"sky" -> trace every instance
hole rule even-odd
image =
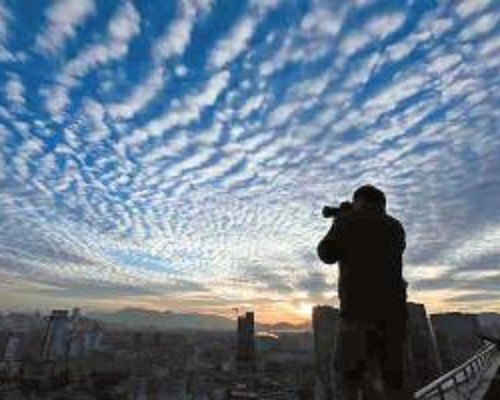
[[[231,315],[233,307],[255,310],[260,321],[298,321],[308,318],[312,304],[336,304],[337,267],[320,263],[314,250],[331,223],[321,217],[321,206],[347,200],[359,185],[371,183],[386,191],[389,212],[403,222],[407,235],[404,274],[409,283],[411,300],[425,303],[429,311],[500,311],[500,73],[500,2],[493,0],[420,0],[404,1],[206,0],[136,1],[62,0],[0,0],[0,308],[6,310],[80,306],[92,310],[134,307]]]

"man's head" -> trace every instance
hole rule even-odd
[[[360,187],[354,192],[353,197],[353,205],[355,209],[359,209],[364,208],[373,209],[381,211],[385,211],[386,203],[386,199],[385,195],[382,191],[375,187],[371,185],[365,185]]]

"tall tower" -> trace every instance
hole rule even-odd
[[[323,399],[328,400],[332,400],[334,395],[333,381],[334,377],[333,370],[333,361],[335,342],[335,338],[339,316],[339,311],[331,306],[325,305],[318,305],[313,308],[312,324],[313,322],[314,340],[315,364],[317,381],[320,392],[319,396]]]
[[[43,338],[41,356],[42,360],[53,360],[67,356],[69,348],[70,321],[68,310],[53,310],[51,315],[47,319],[47,323]]]
[[[433,329],[426,312],[425,305],[408,302],[407,307],[408,316],[407,323],[406,353],[406,364],[405,369],[406,379],[409,385],[413,390],[421,387],[435,379],[441,374],[441,364],[436,341]]]
[[[238,316],[237,346],[237,353],[236,355],[237,367],[239,371],[253,371],[255,368],[255,323],[254,312],[246,312],[245,316]]]

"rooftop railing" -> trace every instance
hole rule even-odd
[[[464,392],[471,392],[474,388],[483,374],[491,365],[495,358],[499,353],[499,347],[492,343],[486,345],[477,353],[467,361],[456,368],[443,375],[423,388],[417,391],[414,395],[414,399],[419,400],[446,400],[454,398],[463,398]]]

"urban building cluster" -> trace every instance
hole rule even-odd
[[[314,383],[314,359],[312,355],[312,333],[307,331],[277,334],[269,332],[256,332],[254,314],[249,312],[239,318],[233,331],[163,330],[152,327],[131,328],[114,324],[101,323],[85,317],[76,309],[71,313],[66,310],[53,310],[50,315],[13,313],[0,317],[0,349],[2,356],[0,363],[0,399],[6,399],[232,399],[294,399],[311,398],[309,393]]]
[[[97,399],[170,400],[205,399],[209,400],[256,399],[324,400],[333,398],[334,384],[333,357],[339,317],[338,309],[320,304],[313,309],[311,329],[302,331],[260,332],[256,329],[256,315],[251,311],[238,316],[234,331],[162,330],[154,327],[142,328],[99,322],[83,316],[80,310],[53,310],[50,315],[13,313],[0,316],[0,348],[2,355],[0,363],[0,399]],[[423,304],[409,303],[406,380],[416,390],[466,360],[480,348],[481,342],[477,335],[481,327],[476,315],[457,313],[436,314],[429,317]]]
[[[408,303],[407,308],[408,317],[405,356],[405,375],[406,385],[414,391],[426,385],[445,373],[460,365],[474,355],[483,345],[480,334],[486,331],[499,337],[500,329],[500,321],[498,317],[491,319],[491,323],[485,325],[480,323],[480,315],[455,312],[435,314],[428,316],[424,304]],[[312,322],[314,333],[314,342],[316,381],[315,399],[327,400],[334,399],[335,385],[333,362],[333,358],[337,328],[339,319],[339,310],[327,305],[322,305],[314,307]]]

